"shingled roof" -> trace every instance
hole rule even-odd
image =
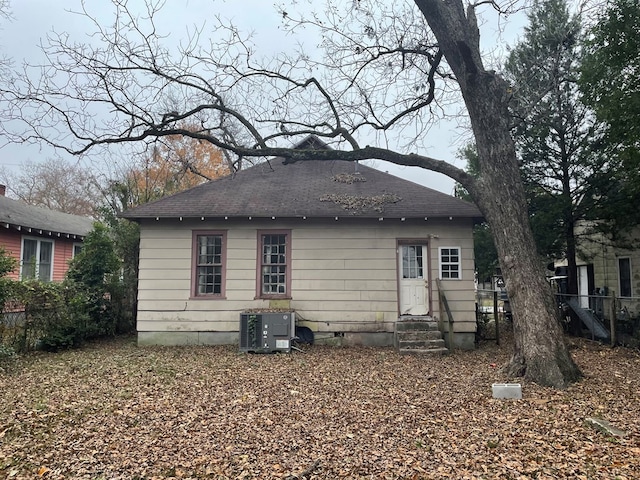
[[[70,235],[80,237],[84,237],[93,227],[93,221],[91,218],[64,213],[39,207],[32,206],[0,195],[0,226],[7,228],[15,228],[27,232],[33,231],[34,233],[56,235]]]
[[[481,214],[475,205],[437,191],[363,165],[352,162],[335,160],[300,160],[292,163],[282,158],[276,158],[228,176],[126,211],[122,216],[134,220],[149,218],[226,218],[240,217],[317,218],[328,217],[395,218],[453,217],[480,218]]]

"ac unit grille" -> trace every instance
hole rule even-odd
[[[291,350],[291,338],[293,337],[295,329],[294,312],[287,312],[285,313],[242,313],[240,316],[240,327],[239,331],[240,351],[245,352],[265,353],[280,352],[285,352],[289,353]]]

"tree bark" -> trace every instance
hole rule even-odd
[[[469,191],[491,226],[494,236],[503,276],[514,313],[514,331],[515,349],[511,361],[505,368],[506,373],[513,376],[522,376],[541,385],[563,388],[581,377],[581,372],[574,362],[565,343],[562,330],[557,320],[552,295],[545,278],[544,268],[536,253],[536,248],[528,217],[525,194],[519,171],[514,143],[510,131],[511,116],[508,110],[509,86],[499,75],[484,69],[480,55],[478,27],[473,8],[469,7],[465,13],[461,0],[415,0],[435,35],[445,58],[456,76],[469,114],[479,156],[480,177],[463,185]]]

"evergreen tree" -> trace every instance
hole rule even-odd
[[[640,223],[640,211],[637,207],[637,201],[640,196],[640,35],[640,3],[636,0],[614,0],[607,3],[607,7],[596,23],[589,31],[585,42],[579,83],[584,102],[594,110],[598,119],[606,124],[606,134],[603,144],[608,156],[618,159],[619,168],[611,176],[611,181],[604,180],[601,195],[607,195],[611,201],[598,207],[597,214],[602,221],[600,226],[614,242],[620,243],[629,229]]]
[[[116,333],[119,322],[118,315],[120,311],[117,304],[121,297],[122,283],[120,279],[121,271],[121,263],[116,254],[114,244],[108,228],[103,224],[96,222],[93,229],[85,238],[81,252],[72,260],[67,275],[67,280],[80,289],[86,297],[85,306],[85,311],[88,317],[88,322],[83,333],[86,338]]]
[[[571,15],[566,0],[542,0],[535,3],[529,15],[529,23],[522,40],[511,52],[506,63],[506,70],[513,89],[512,109],[515,119],[514,134],[521,163],[521,170],[527,194],[533,231],[540,232],[536,243],[540,253],[552,259],[563,253],[567,259],[569,275],[568,288],[570,294],[578,294],[576,259],[578,244],[575,227],[582,220],[591,218],[595,202],[603,199],[594,193],[604,185],[594,182],[594,178],[605,179],[615,166],[593,146],[599,145],[601,129],[595,121],[591,110],[581,102],[576,82],[579,71],[581,24],[579,17]]]
[[[593,108],[599,118],[607,123],[609,139],[637,155],[640,147],[640,3],[636,0],[613,0],[607,3],[607,8],[594,26],[589,30],[589,34],[585,43],[579,82],[584,96],[583,101]]]

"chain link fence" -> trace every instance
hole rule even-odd
[[[0,344],[10,347],[17,352],[27,352],[39,349],[39,343],[45,331],[47,319],[56,317],[54,309],[40,308],[36,311],[26,308],[25,306],[13,301],[8,301],[0,313]]]
[[[640,297],[618,297],[612,294],[605,294],[599,293],[594,295],[578,295],[556,294],[557,313],[558,319],[565,331],[569,332],[572,319],[580,325],[579,331],[581,336],[617,345],[622,345],[640,349]],[[499,343],[499,331],[495,322],[510,321],[512,315],[510,303],[504,291],[483,289],[478,289],[476,300],[477,340],[496,339]]]

